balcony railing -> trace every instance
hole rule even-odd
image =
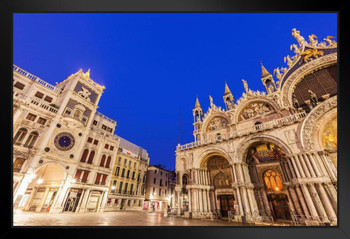
[[[274,128],[277,128],[287,124],[290,124],[294,122],[302,120],[307,116],[305,111],[293,115],[289,115],[278,119],[276,119],[256,125],[250,127],[245,129],[241,129],[230,133],[228,134],[223,134],[218,137],[214,139],[205,139],[178,146],[177,149],[179,151],[188,149],[207,144],[214,143],[231,139],[258,132]]]
[[[26,77],[36,82],[53,91],[59,94],[61,93],[62,89],[56,87],[44,81],[38,77],[34,75],[33,75],[26,71],[15,65],[13,65],[13,70]]]

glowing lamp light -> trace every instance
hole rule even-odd
[[[37,184],[41,184],[43,182],[43,178],[42,180],[41,178],[37,180]]]
[[[76,181],[76,179],[73,179],[72,178],[71,183],[75,183]]]
[[[113,190],[117,187],[114,186],[112,186],[111,189]]]
[[[274,189],[277,191],[279,191],[279,188],[277,187]]]

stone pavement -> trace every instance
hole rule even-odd
[[[206,219],[190,219],[182,218],[172,215],[164,218],[163,213],[142,211],[126,211],[110,212],[88,213],[59,213],[55,214],[39,213],[16,211],[13,215],[13,226],[249,226],[239,223],[226,221],[213,219],[214,220]]]

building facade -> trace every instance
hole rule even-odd
[[[120,142],[114,165],[113,172],[112,172],[108,198],[105,211],[130,210],[141,210],[143,206],[145,198],[145,190],[146,174],[149,163],[149,157],[147,151],[141,147],[134,144],[120,137]]]
[[[166,208],[171,210],[171,187],[169,181],[169,177],[171,177],[171,171],[164,169],[164,167],[157,165],[152,165],[148,167],[146,179],[146,187],[145,202],[143,208],[145,210],[159,212],[164,212]]]
[[[98,212],[103,210],[107,200],[111,174],[119,145],[119,138],[114,134],[116,122],[97,111],[99,101],[105,88],[93,81],[90,77],[90,70],[85,73],[80,70],[55,86],[51,85],[39,78],[14,65],[13,70],[13,195],[14,209],[39,212]]]
[[[194,123],[194,142],[176,146],[176,171],[177,175],[176,194],[176,206],[179,215],[184,210],[184,216],[198,218],[228,218],[235,221],[262,222],[273,222],[280,221],[297,225],[337,225],[337,54],[337,43],[329,36],[319,43],[314,35],[310,35],[307,42],[297,29],[292,29],[292,35],[298,42],[290,46],[295,55],[285,57],[286,66],[273,71],[275,77],[261,64],[262,73],[261,80],[267,92],[254,91],[249,89],[247,81],[242,80],[245,92],[236,102],[226,82],[223,97],[225,108],[217,107],[209,95],[210,105],[208,111],[204,114],[197,97],[193,111]]]

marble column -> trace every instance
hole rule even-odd
[[[204,210],[202,211],[207,212],[208,212],[208,202],[207,198],[206,189],[203,189],[202,193],[203,197],[204,205]]]
[[[309,209],[307,206],[305,199],[302,192],[301,191],[300,186],[296,186],[295,189],[297,193],[298,197],[299,200],[303,210],[304,214],[307,217],[305,218],[309,218],[311,217]]]
[[[300,174],[298,166],[297,167],[295,156],[291,156],[290,158],[293,166],[293,168],[296,174],[297,178],[301,178],[301,174]]]
[[[310,153],[306,155],[309,159],[311,163],[312,164],[314,169],[317,176],[320,177],[322,176],[322,173],[321,173],[319,164],[316,161],[318,160],[313,157],[316,157],[312,154]]]
[[[322,217],[322,221],[325,222],[325,221],[327,222],[329,221],[327,215],[327,214],[320,198],[317,191],[316,190],[315,185],[312,183],[309,184],[309,185],[312,197],[314,199],[314,203],[317,209],[319,216]]]
[[[314,220],[318,220],[318,216],[319,216],[317,212],[316,208],[314,204],[309,191],[306,185],[304,184],[302,184],[300,185],[304,196],[305,196],[306,203],[310,211],[311,215],[311,216]]]
[[[248,214],[249,215],[251,211],[250,208],[248,198],[247,191],[245,187],[241,187],[243,200],[243,205],[245,210],[245,214]]]
[[[326,187],[330,198],[333,206],[333,210],[334,209],[336,213],[337,211],[337,191],[332,183],[328,182],[329,183],[325,183],[325,185]]]
[[[317,175],[315,173],[314,168],[311,164],[309,159],[306,154],[303,154],[301,155],[305,162],[309,170],[309,172],[311,175],[311,177],[317,177]]]
[[[312,155],[315,160],[316,161],[317,161],[320,167],[320,169],[321,171],[324,176],[329,176],[330,178],[330,174],[329,174],[327,169],[326,168],[327,166],[324,162],[324,161],[321,157],[316,151],[313,155],[312,153]]]
[[[189,203],[189,212],[192,212],[192,188],[189,188],[188,191],[188,196],[189,198],[188,197]]]
[[[333,209],[330,199],[329,199],[327,194],[325,190],[323,185],[321,184],[316,184],[317,187],[320,193],[320,197],[323,205],[329,218],[333,221],[338,217]]]
[[[265,206],[265,210],[268,216],[271,216],[272,214],[272,209],[270,208],[270,204],[268,198],[267,199],[267,194],[264,188],[260,188],[262,189],[260,190],[263,197],[263,199]]]
[[[295,216],[296,212],[293,202],[292,201],[292,199],[288,189],[286,190],[285,190],[288,197],[288,202],[289,208],[293,215],[294,214]]]
[[[304,177],[311,177],[311,176],[305,163],[303,158],[301,154],[299,155],[297,155],[297,156],[299,160],[296,162],[300,162],[302,170],[302,174],[304,174]]]
[[[234,188],[236,189],[237,199],[239,207],[239,211],[240,215],[243,215],[243,211],[242,200],[240,191],[239,187]]]
[[[296,194],[295,189],[292,187],[288,187],[289,193],[293,202],[296,212],[297,215],[303,215],[303,213],[301,207],[299,203],[298,198]]]

